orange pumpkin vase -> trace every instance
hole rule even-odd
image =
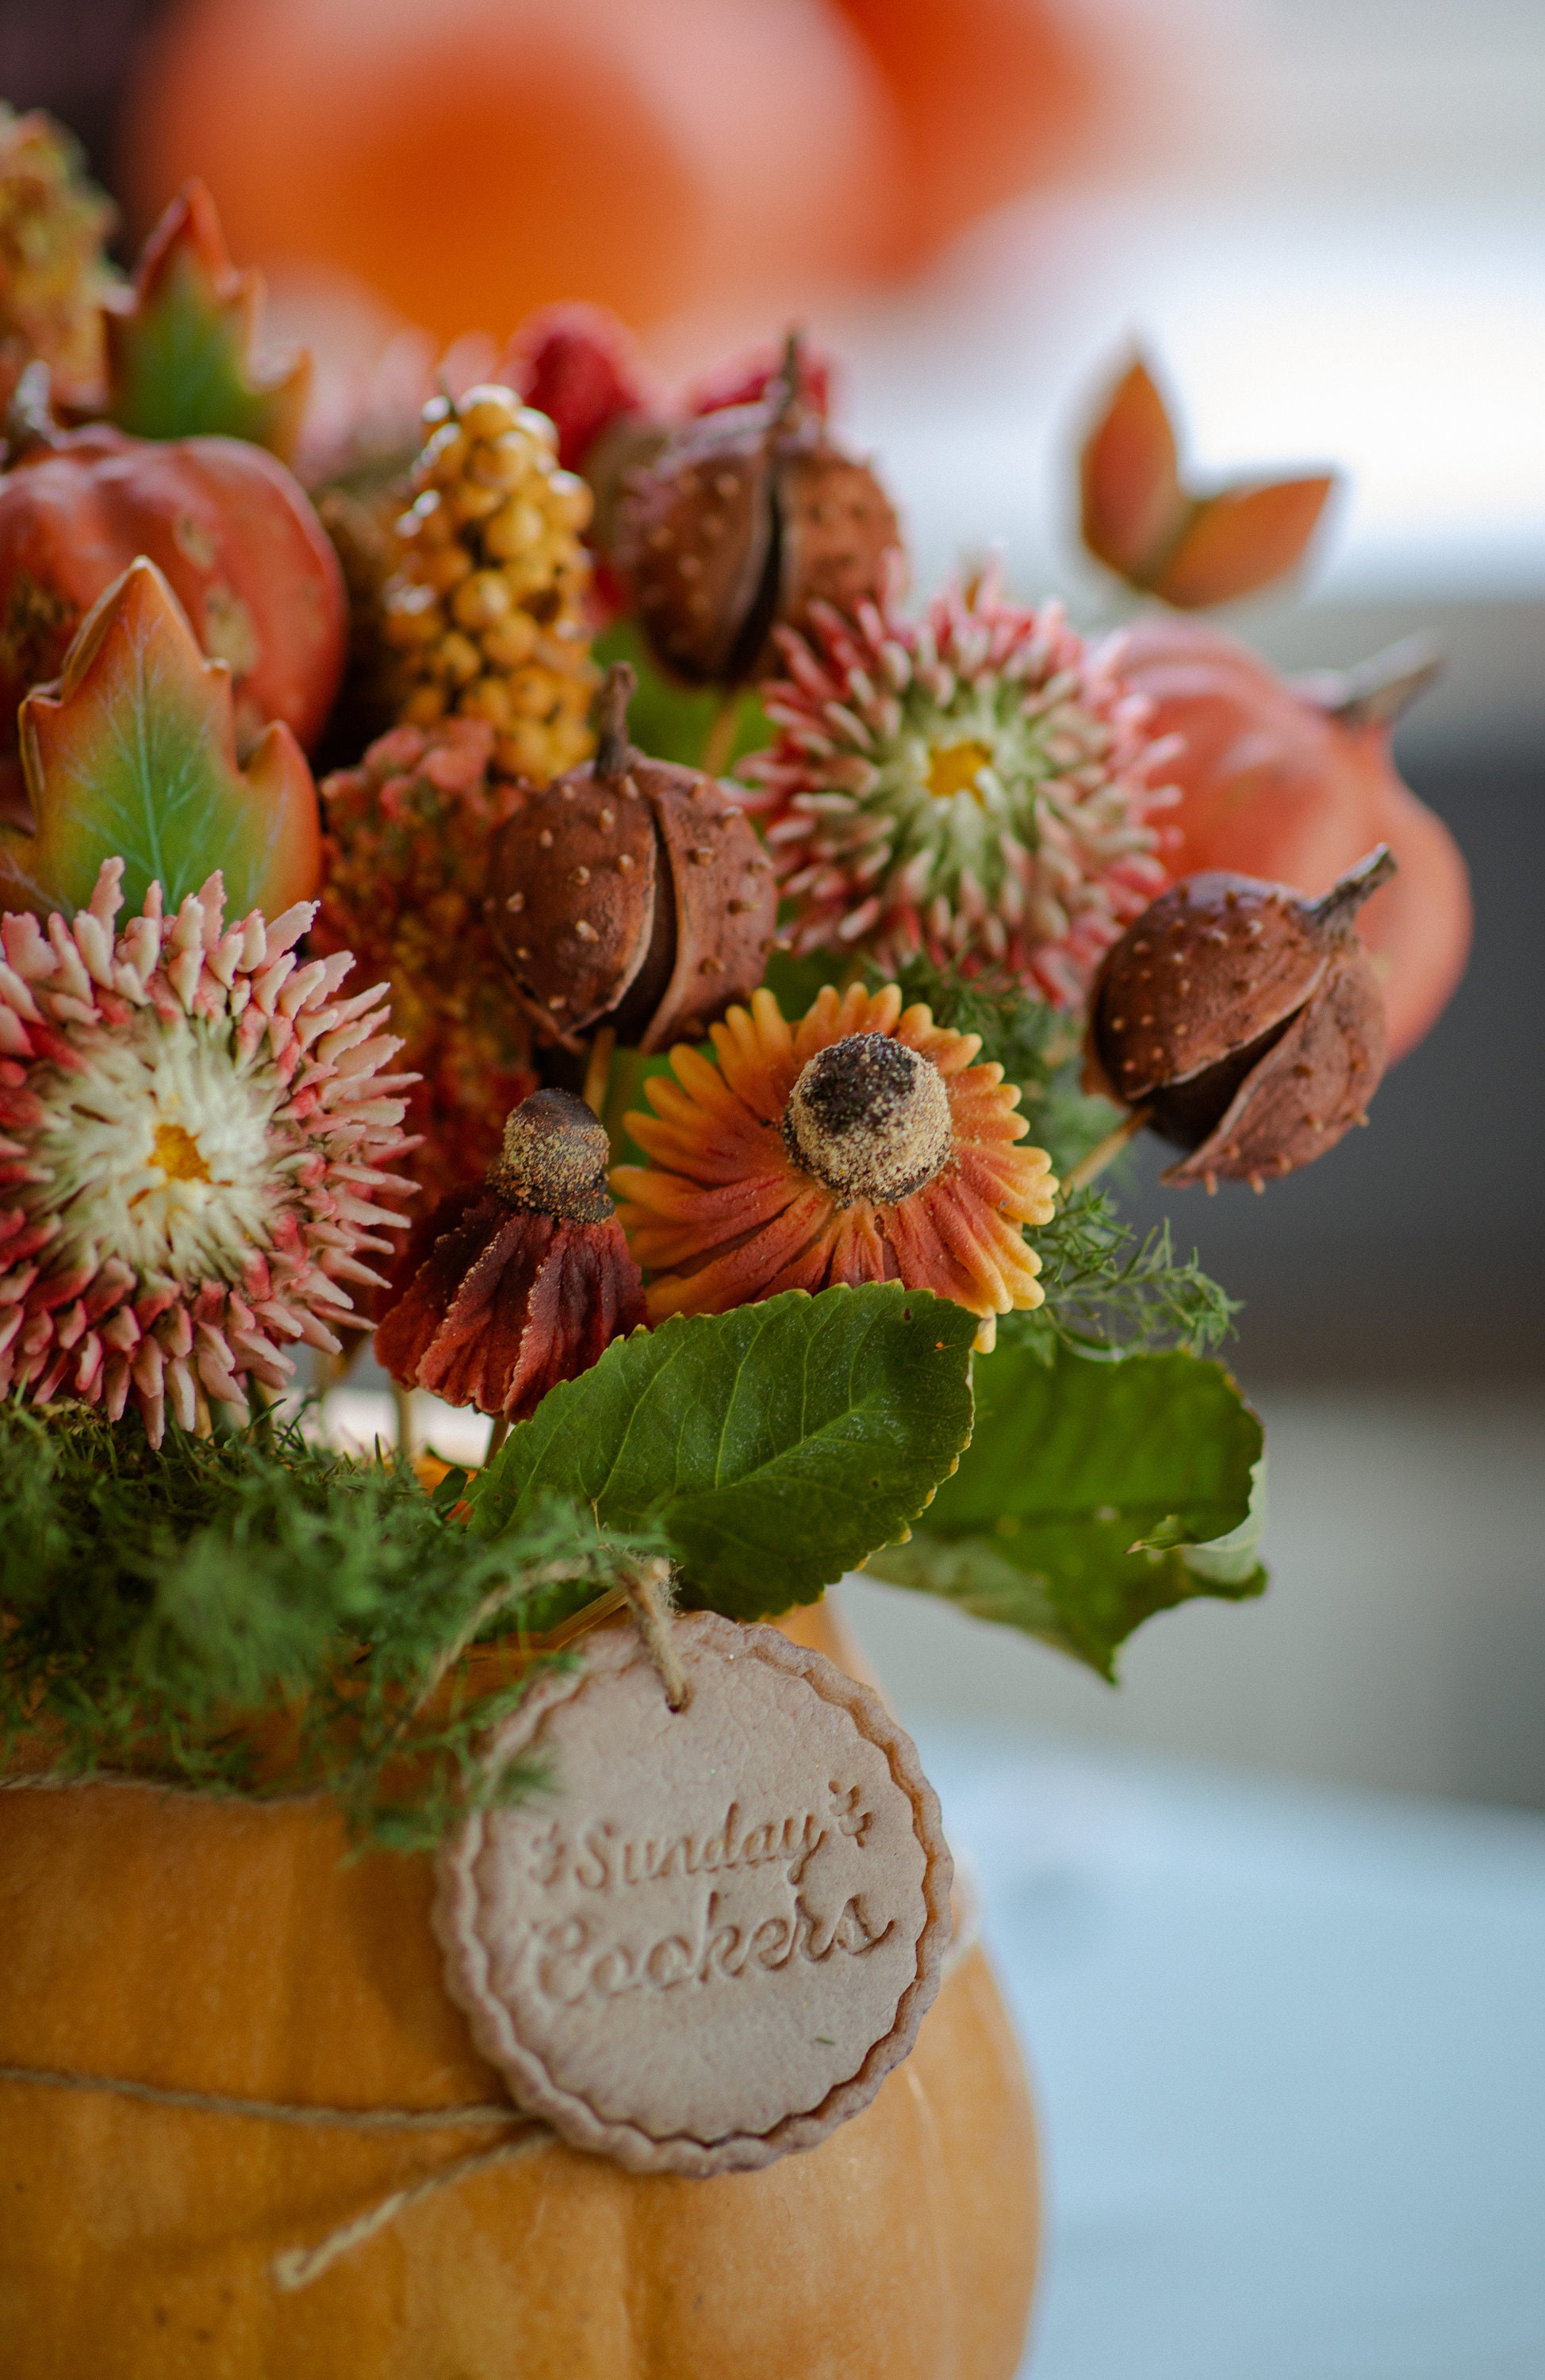
[[[1036,2183],[1031,2110],[1019,2053],[981,1949],[967,1948],[947,1977],[912,2054],[867,2108],[813,2151],[709,2181],[635,2174],[556,2142],[435,2192],[294,2294],[276,2287],[272,2262],[487,2143],[488,2134],[315,2128],[0,2078],[0,2373],[6,2380],[1010,2380],[1021,2354],[1035,2257]],[[0,2066],[137,2079],[159,2087],[334,2108],[430,2109],[503,2096],[446,1993],[429,1919],[430,1863],[378,1851],[349,1864],[338,1813],[323,1797],[259,1804],[104,1780],[75,1789],[0,1791]],[[820,1606],[790,1631],[840,1656],[843,1648]]]

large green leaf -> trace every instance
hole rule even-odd
[[[160,881],[168,911],[223,869],[229,914],[236,918],[260,906],[271,917],[318,891],[321,860],[317,793],[308,764],[287,725],[267,727],[244,767],[237,762],[230,673],[225,663],[206,661],[165,577],[141,556],[106,590],[80,626],[57,683],[34,689],[20,705],[20,744],[34,817],[33,831],[0,823],[0,907],[72,911],[90,902],[103,859],[119,856],[127,862],[122,890],[130,914],[139,908],[151,881]]]
[[[489,1535],[520,1524],[547,1495],[563,1495],[588,1506],[602,1528],[661,1532],[680,1564],[684,1599],[748,1621],[817,1598],[825,1586],[879,1548],[899,1538],[953,1470],[972,1430],[970,1353],[977,1320],[954,1304],[893,1283],[788,1293],[717,1317],[677,1318],[612,1345],[589,1372],[553,1390],[472,1487],[473,1527]]]
[[[926,1532],[871,1558],[867,1567],[878,1578],[942,1596],[978,1616],[1017,1626],[1068,1652],[1113,1680],[1115,1649],[1144,1618],[1200,1594],[1243,1599],[1267,1583],[1256,1551],[1261,1522],[1261,1427],[1223,1366],[1177,1351],[1095,1363],[1061,1350],[1048,1366],[1030,1350],[1008,1347],[976,1366],[977,1423],[970,1451],[930,1508]]]

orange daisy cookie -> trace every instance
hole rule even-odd
[[[627,1129],[653,1163],[612,1170],[620,1217],[637,1261],[654,1276],[646,1293],[651,1322],[675,1313],[717,1313],[787,1291],[892,1279],[947,1296],[984,1318],[978,1346],[992,1345],[996,1314],[1040,1304],[1039,1258],[1023,1238],[1023,1227],[1050,1221],[1056,1188],[1045,1151],[1018,1146],[1030,1127],[1015,1111],[1020,1095],[996,1063],[974,1064],[981,1040],[936,1026],[926,1005],[905,1009],[894,985],[876,992],[824,989],[804,1018],[791,1026],[766,989],[712,1029],[717,1064],[688,1046],[671,1050],[672,1073],[645,1086],[654,1114],[630,1113]]]

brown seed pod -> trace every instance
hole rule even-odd
[[[654,760],[628,744],[624,722],[634,674],[621,662],[610,669],[600,700],[601,733],[596,757],[538,792],[500,830],[490,848],[486,908],[492,941],[523,1004],[550,1039],[572,1050],[602,1026],[646,1051],[702,1038],[709,1025],[759,985],[773,936],[777,897],[772,869],[745,816],[719,784],[700,771]]]
[[[1092,992],[1085,1083],[1141,1111],[1152,1130],[1189,1153],[1162,1177],[1172,1185],[1244,1178],[1256,1186],[1314,1160],[1361,1121],[1385,1063],[1383,1004],[1372,965],[1354,929],[1357,910],[1395,869],[1388,846],[1381,845],[1326,894],[1310,902],[1285,886],[1215,870],[1190,876],[1153,901],[1107,954]]]
[[[644,631],[661,666],[688,683],[734,685],[762,675],[778,659],[770,632],[780,624],[803,630],[817,600],[847,614],[882,591],[889,555],[900,547],[900,532],[892,503],[869,466],[833,444],[818,414],[803,401],[798,341],[791,339],[785,370],[762,400],[711,412],[673,430],[652,459],[628,475],[617,509],[612,560],[633,589]]]
[[[416,1229],[396,1271],[375,1336],[376,1356],[397,1382],[516,1423],[528,1417],[551,1387],[591,1367],[615,1336],[633,1330],[646,1319],[642,1282],[605,1184],[610,1147],[605,1128],[583,1101],[560,1089],[534,1093],[506,1118],[502,1151],[482,1184],[449,1194]]]

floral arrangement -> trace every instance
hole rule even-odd
[[[1180,1151],[1169,1179],[1265,1181],[1322,1154],[1367,1111],[1387,1046],[1410,1040],[1412,949],[1443,949],[1422,1023],[1463,959],[1463,874],[1388,762],[1387,723],[1419,669],[1291,689],[1215,632],[1154,617],[1095,642],[984,572],[911,601],[901,528],[880,477],[830,427],[831,365],[793,340],[669,401],[594,309],[549,309],[514,339],[506,378],[435,396],[415,456],[303,491],[280,459],[304,446],[305,360],[261,357],[256,279],[232,267],[208,193],[191,186],[155,233],[129,287],[103,261],[106,212],[44,119],[0,123],[0,312],[14,393],[0,497],[0,660],[14,680],[18,788],[2,820],[0,1380],[11,1444],[0,1706],[8,1741],[50,1730],[66,1766],[122,1760],[213,1784],[231,1699],[258,1711],[365,1657],[395,1682],[487,1637],[566,1626],[648,1555],[669,1560],[681,1600],[747,1620],[812,1597],[851,1565],[1035,1633],[1110,1675],[1118,1643],[1151,1611],[1191,1595],[1257,1592],[1261,1428],[1215,1356],[1233,1308],[1164,1232],[1136,1239],[1096,1175],[1146,1125]],[[1191,490],[1153,376],[1139,362],[1118,382],[1082,456],[1083,532],[1098,559],[1171,608],[1215,601],[1293,566],[1327,499],[1328,478]],[[288,1417],[303,1345],[334,1364],[368,1330],[392,1378],[490,1415],[489,1459],[477,1474],[321,1455]],[[200,549],[163,560],[127,497],[182,474],[234,563],[215,601]],[[1234,799],[1209,702],[1292,747],[1293,797]],[[67,1631],[54,1608],[97,1498],[113,1531]],[[114,537],[48,550],[36,527],[55,487]],[[1275,848],[1302,862],[1287,887],[1256,871]],[[317,784],[303,751],[324,744],[340,763]]]
[[[0,120],[0,1755],[2,2297],[33,2361],[95,2373],[109,2309],[125,2373],[196,2365],[313,2374],[525,2371],[891,2369],[1000,2380],[1020,2362],[1032,2266],[1034,2160],[1025,2087],[919,1756],[815,1606],[851,1569],[1033,1636],[1111,1681],[1131,1631],[1170,1606],[1261,1591],[1262,1427],[1220,1357],[1237,1308],[1166,1229],[1135,1232],[1111,1187],[1139,1132],[1167,1144],[1171,1185],[1270,1184],[1334,1150],[1454,989],[1469,939],[1463,861],[1394,771],[1388,729],[1433,663],[1410,649],[1295,686],[1191,613],[1292,569],[1333,492],[1328,474],[1198,487],[1145,363],[1121,373],[1080,457],[1084,544],[1142,607],[1099,637],[981,569],[916,592],[892,495],[833,421],[836,366],[793,334],[670,395],[597,309],[547,307],[474,375],[453,350],[411,422],[316,399],[308,358],[263,350],[260,281],[233,262],[209,191],[186,188],[124,281],[104,258],[111,215],[56,126]],[[398,1443],[366,1457],[331,1445],[327,1396],[368,1344],[396,1393]],[[476,1466],[416,1442],[429,1396],[487,1418]],[[423,2166],[419,2134],[477,2139]]]

